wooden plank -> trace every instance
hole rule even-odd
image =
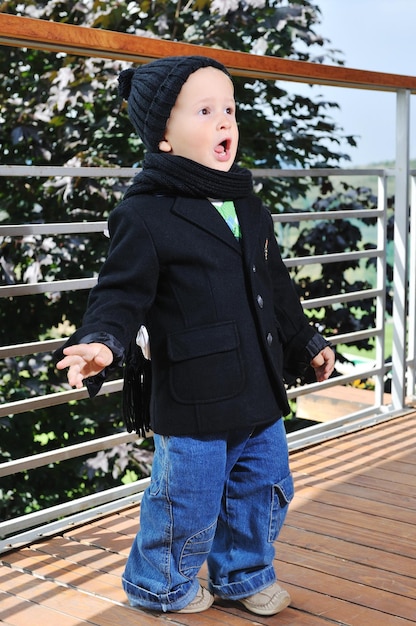
[[[405,557],[415,558],[415,541],[414,537],[403,538],[397,535],[374,532],[374,526],[361,527],[360,522],[360,516],[355,517],[358,523],[355,525],[350,525],[345,522],[341,512],[331,518],[327,518],[324,514],[320,515],[315,515],[300,513],[296,511],[292,511],[288,517],[286,524],[300,530],[306,530],[342,540],[346,540],[365,546],[375,548],[392,552]],[[377,568],[380,565],[376,562],[373,567]]]
[[[308,572],[305,577],[302,568],[294,568],[281,580],[291,594],[292,600],[291,606],[300,613],[308,613],[321,616],[327,626],[331,624],[339,626],[414,626],[415,620],[408,620],[376,610],[361,606],[354,601],[345,601],[333,595],[340,583],[331,577],[327,577],[328,586],[323,585],[321,591],[314,590],[313,579],[320,581],[320,577],[316,574]],[[355,587],[357,598],[361,592],[365,598],[365,589]],[[289,626],[297,626],[297,621],[292,621]],[[281,622],[276,620],[275,624],[280,626]],[[277,617],[283,617],[284,612]]]
[[[296,458],[296,468],[300,471],[305,471],[311,468],[316,469],[339,465],[341,461],[349,461],[349,472],[356,467],[368,467],[369,463],[378,464],[388,461],[404,459],[409,463],[414,463],[414,455],[412,455],[416,442],[416,437],[405,433],[398,434],[387,431],[384,436],[384,441],[389,440],[388,447],[382,442],[366,441],[369,434],[363,433],[363,441],[355,444],[354,440],[346,441],[336,439],[303,451],[302,456],[292,455],[292,463]]]
[[[323,573],[337,579],[340,587],[336,596],[347,600],[343,586],[345,581],[368,587],[367,593],[371,595],[362,598],[359,603],[363,602],[367,606],[372,606],[369,602],[370,596],[374,598],[374,608],[386,607],[382,609],[400,616],[409,618],[412,610],[415,618],[416,596],[415,576],[411,574],[413,568],[405,574],[400,574],[384,569],[386,564],[382,565],[383,569],[375,570],[372,564],[357,562],[354,558],[354,554],[345,550],[343,559],[337,554],[327,554],[310,548],[306,549],[293,544],[289,545],[279,546],[279,561],[286,563],[281,568],[284,576],[286,572],[286,564],[298,565],[303,568],[313,570],[314,576]],[[394,606],[394,601],[390,596],[403,597],[403,605],[407,605],[407,610],[402,613]],[[381,549],[378,553],[379,557],[383,557]]]
[[[6,596],[10,605],[4,616],[13,626],[34,626],[45,626],[45,624],[57,624],[65,626],[70,626],[86,622],[98,626],[114,626],[121,623],[125,626],[154,626],[161,623],[170,623],[163,618],[163,614],[155,614],[131,608],[127,604],[117,605],[106,600],[89,594],[83,594],[76,590],[58,586],[52,582],[39,580],[34,584],[33,578],[24,572],[13,578],[13,587],[9,588],[13,596]],[[3,601],[1,617],[3,620]],[[181,624],[179,619],[176,624]]]
[[[352,69],[344,67],[304,62],[206,47],[178,42],[174,42],[105,30],[48,21],[2,13],[0,17],[0,44],[22,47],[30,47],[103,58],[123,59],[135,62],[143,62],[170,55],[186,55],[195,54],[212,56],[226,65],[233,74],[258,78],[292,80],[301,82],[388,91],[395,91],[399,89],[409,89],[412,93],[416,93],[416,77]]]
[[[368,542],[370,532],[374,537],[381,536],[389,544],[394,545],[403,550],[403,554],[416,557],[415,524],[410,524],[395,520],[391,520],[373,516],[359,511],[351,511],[345,508],[339,509],[323,502],[318,502],[309,501],[305,507],[292,510],[290,520],[294,519],[294,514],[298,520],[300,515],[305,514],[307,521],[314,517],[318,523],[326,524],[328,522],[335,525],[340,518],[344,527],[344,533],[354,533],[359,536],[360,532],[367,533],[366,539]]]
[[[126,535],[130,536],[137,532],[139,521],[139,514],[140,510],[138,505],[135,509],[136,512],[133,517],[128,517],[124,512],[120,514],[119,512],[101,518],[92,524],[87,525],[89,529],[94,528],[98,532],[104,530],[122,535]],[[82,541],[83,536],[87,534],[85,527],[79,527],[78,529],[72,530],[68,533],[72,538],[77,537]]]
[[[122,577],[111,574],[105,574],[77,565],[67,566],[62,564],[62,561],[56,560],[51,562],[35,572],[29,569],[26,571],[33,576],[32,580],[37,581],[41,580],[59,584],[59,587],[63,586],[83,592],[119,604],[126,604],[126,597],[120,583]]]
[[[299,487],[308,484],[319,484],[320,477],[325,477],[326,480],[345,482],[345,471],[347,466],[349,477],[354,478],[364,475],[368,478],[375,478],[381,481],[387,480],[391,483],[395,483],[399,489],[405,485],[404,491],[409,493],[409,487],[414,487],[416,483],[413,460],[414,448],[408,452],[396,452],[392,449],[390,459],[383,458],[363,447],[359,453],[350,453],[329,449],[325,455],[317,455],[312,453],[308,462],[304,459],[299,462],[291,459],[291,466]],[[362,457],[365,449],[365,458]]]
[[[120,578],[125,566],[125,559],[116,554],[109,554],[102,550],[100,559],[95,558],[95,554],[91,554],[82,550],[82,546],[78,546],[80,555],[71,559],[62,555],[53,555],[32,550],[27,550],[25,557],[14,554],[2,561],[11,567],[28,572],[40,579],[58,580],[62,583],[101,595],[117,601],[126,601],[121,589]]]
[[[308,529],[300,529],[289,526],[285,526],[279,539],[277,550],[279,560],[283,560],[287,550],[294,546],[342,559],[370,567],[375,563],[381,564],[377,569],[383,572],[390,572],[415,579],[414,564],[414,559],[386,550],[381,547],[372,547],[346,539],[342,539],[321,534]],[[416,582],[413,582],[414,588],[411,592],[412,598],[416,588]]]
[[[405,524],[413,525],[415,522],[415,509],[400,507],[394,504],[379,501],[376,499],[369,500],[365,497],[357,497],[356,493],[350,495],[329,490],[323,491],[315,488],[303,489],[297,500],[298,502],[320,502],[326,505],[360,513],[392,521],[396,520]],[[385,483],[388,489],[390,483]],[[305,504],[305,508],[309,505]]]
[[[33,580],[26,574],[22,573],[14,575],[11,586],[11,590],[19,588],[18,595],[3,595],[1,603],[2,610],[1,617],[3,623],[7,618],[12,626],[25,626],[29,623],[36,626],[59,623],[65,626],[79,625],[80,620],[99,626],[115,626],[121,623],[125,626],[154,626],[162,624],[171,624],[187,626],[244,626],[250,624],[278,624],[282,626],[293,626],[294,620],[297,626],[328,626],[328,620],[310,615],[299,614],[290,609],[276,617],[268,618],[257,617],[249,614],[235,603],[220,603],[203,614],[192,615],[166,614],[141,611],[127,607],[102,605],[99,600],[91,596],[73,595],[77,592],[63,588],[54,589],[51,584],[43,581],[34,585]],[[42,611],[35,608],[40,604]]]
[[[285,564],[281,578],[282,582],[290,592],[293,599],[292,606],[305,611],[310,610],[325,617],[330,620],[338,620],[342,623],[360,626],[364,624],[371,626],[375,624],[389,626],[396,624],[403,624],[401,620],[405,619],[407,623],[413,623],[415,604],[413,600],[403,599],[408,604],[399,610],[396,603],[401,602],[401,597],[394,594],[389,594],[354,581],[350,581],[336,575],[312,569],[308,572],[307,563],[303,558],[299,565],[293,564]],[[402,613],[407,613],[410,617],[403,617]]]
[[[69,534],[72,541],[76,540],[83,544],[93,546],[100,546],[105,545],[108,550],[112,551],[116,551],[120,554],[127,556],[130,550],[132,540],[136,533],[139,525],[137,520],[132,526],[130,523],[131,532],[123,534],[109,531],[104,528],[97,527],[93,529],[89,529],[89,527],[83,527],[83,531],[79,532],[75,535]]]
[[[363,484],[359,477],[351,476],[346,483],[338,480],[330,481],[325,481],[325,487],[326,491],[364,499],[369,503],[373,501],[381,504],[385,504],[397,507],[401,509],[407,509],[411,511],[414,518],[414,512],[416,509],[416,495],[409,495],[409,490],[403,490],[405,493],[397,493],[396,490],[390,491],[380,489],[379,481],[376,481],[376,487],[374,487]],[[306,482],[302,487],[302,492],[307,491],[310,486]],[[316,489],[320,488],[316,485],[312,485]],[[298,491],[301,490],[297,484]]]
[[[41,626],[48,624],[59,624],[59,626],[79,626],[79,619],[75,617],[63,614],[49,609],[42,605],[23,600],[15,596],[8,595],[0,591],[0,603],[1,607],[0,614],[0,619],[2,623],[12,626]]]

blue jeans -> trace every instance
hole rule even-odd
[[[293,483],[289,468],[287,446],[283,420],[279,420],[271,425],[196,437],[155,435],[155,451],[151,483],[143,497],[140,516],[141,527],[133,543],[123,576],[123,586],[131,605],[155,610],[170,611],[180,610],[193,600],[199,588],[197,576],[203,563],[207,560],[210,591],[223,598],[238,600],[258,592],[272,584],[276,578],[273,566],[274,544],[284,521],[289,503],[293,496]]]

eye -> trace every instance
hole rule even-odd
[[[234,108],[230,106],[225,109],[225,112],[229,115],[234,115]]]
[[[202,108],[199,112],[199,114],[204,116],[209,115],[209,111],[210,112],[208,108],[206,107]]]

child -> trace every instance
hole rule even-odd
[[[68,368],[68,382],[79,389],[85,382],[93,396],[110,370],[125,360],[131,340],[141,328],[141,344],[151,357],[150,426],[154,433],[155,451],[151,482],[141,502],[141,527],[134,541],[123,576],[123,585],[131,605],[154,610],[195,613],[209,608],[216,597],[238,601],[254,614],[273,615],[289,605],[290,595],[278,585],[273,565],[274,546],[294,492],[282,415],[289,412],[282,371],[297,377],[311,364],[318,380],[328,379],[334,367],[334,354],[327,341],[309,325],[279,253],[270,213],[253,193],[251,173],[234,165],[238,141],[233,84],[225,67],[213,59],[197,56],[163,58],[120,74],[120,92],[128,101],[129,118],[147,150],[143,168],[109,219],[110,248],[96,287],[92,290],[83,324],[58,353],[58,369]],[[196,575],[207,560],[210,589],[200,586]],[[138,431],[149,426],[137,423]]]

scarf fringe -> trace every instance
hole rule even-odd
[[[128,433],[135,431],[140,436],[146,439],[148,430],[150,432],[150,406],[151,384],[151,362],[144,357],[140,349],[133,340],[130,345],[126,360],[124,367],[124,380],[122,398],[122,414]]]

